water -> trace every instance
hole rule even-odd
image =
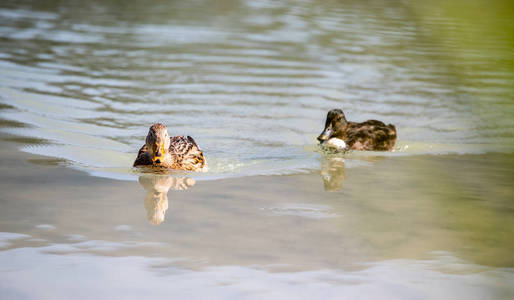
[[[0,140],[1,146],[0,278],[0,298],[59,298],[118,295],[130,297],[173,295],[179,298],[299,298],[378,298],[512,298],[513,232],[514,78],[512,5],[506,1],[433,3],[392,1],[186,1],[109,1],[69,2],[3,1],[0,5]],[[203,150],[210,166],[207,173],[146,174],[131,166],[151,124],[165,122],[171,135],[192,135]],[[341,107],[350,121],[376,119],[397,125],[398,141],[393,153],[353,152],[344,155],[320,153],[315,138],[322,131],[327,110]],[[23,287],[26,281],[35,287],[31,292]],[[81,285],[68,279],[75,273]],[[99,277],[107,285],[98,288]]]
[[[487,76],[473,76],[471,84],[458,84],[463,72],[455,67],[442,46],[420,33],[420,27],[404,5],[378,2],[348,4],[303,2],[292,5],[288,1],[274,3],[228,2],[210,11],[198,3],[182,4],[155,1],[147,5],[133,3],[121,9],[116,4],[101,1],[85,5],[78,3],[40,7],[34,3],[5,3],[1,12],[2,60],[0,64],[2,103],[13,107],[1,114],[3,119],[23,124],[19,128],[3,128],[4,132],[43,139],[45,143],[23,147],[23,151],[67,159],[70,165],[99,175],[123,179],[135,179],[129,167],[151,124],[161,121],[168,126],[172,135],[191,134],[204,149],[208,157],[211,171],[207,177],[222,178],[234,176],[291,174],[318,169],[319,155],[313,153],[314,138],[322,129],[326,112],[332,108],[343,108],[350,120],[361,121],[372,118],[395,124],[399,129],[397,152],[410,154],[473,153],[512,151],[512,103],[506,102],[512,83],[512,73],[499,69],[488,70]],[[478,89],[494,107],[487,110],[486,120],[495,119],[502,114],[500,124],[484,125],[472,111],[481,103],[473,91]],[[463,66],[482,64],[489,56],[463,52],[473,58]]]

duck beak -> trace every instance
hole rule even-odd
[[[155,143],[157,151],[152,159],[154,163],[155,162],[159,163],[162,159],[162,155],[164,151],[164,146],[163,144]]]
[[[317,137],[318,141],[323,142],[327,140],[332,136],[333,132],[332,126],[330,125],[328,126],[327,126],[321,134]]]

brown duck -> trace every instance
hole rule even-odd
[[[337,148],[341,150],[356,150],[379,151],[391,151],[395,145],[397,134],[395,126],[391,124],[387,125],[380,121],[376,120],[369,120],[361,123],[351,122],[347,121],[343,112],[341,109],[333,109],[328,112],[323,132],[319,135],[318,139],[322,145]]]
[[[145,143],[139,151],[133,166],[150,166],[190,171],[207,171],[207,163],[201,150],[192,137],[177,136],[171,137],[168,134],[167,127],[160,123],[156,123],[150,127]]]

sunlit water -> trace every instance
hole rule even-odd
[[[395,124],[400,132],[395,154],[413,154],[480,153],[512,150],[512,106],[505,102],[512,80],[511,74],[499,67],[470,78],[462,78],[462,68],[489,62],[488,53],[469,53],[471,60],[454,62],[445,49],[424,31],[405,5],[376,1],[346,4],[276,1],[226,1],[209,9],[202,3],[172,3],[155,1],[145,5],[130,3],[121,7],[101,1],[96,3],[40,6],[34,2],[21,5],[16,1],[3,4],[0,13],[2,47],[0,51],[0,100],[8,106],[0,112],[2,119],[12,121],[1,128],[4,132],[41,139],[41,143],[24,146],[20,150],[65,159],[70,165],[97,175],[119,178],[135,178],[131,165],[150,125],[156,122],[164,122],[172,135],[192,135],[205,152],[211,169],[203,178],[217,178],[251,175],[293,174],[318,169],[319,163],[315,137],[321,132],[326,112],[333,108],[343,108],[350,120],[376,119]],[[484,94],[488,105],[484,113],[490,119],[504,121],[485,124],[478,111]],[[433,22],[445,22],[434,16]]]
[[[509,283],[514,277],[504,271],[473,265],[455,258],[447,253],[434,253],[431,259],[418,261],[406,260],[393,260],[370,264],[363,270],[355,270],[343,273],[327,270],[275,273],[260,269],[237,266],[212,267],[200,272],[169,267],[170,261],[161,258],[137,257],[133,256],[109,258],[80,254],[85,250],[98,249],[106,252],[117,247],[123,248],[127,245],[97,241],[69,245],[57,245],[35,248],[21,248],[0,252],[0,260],[6,261],[5,268],[17,268],[21,265],[25,266],[25,270],[16,272],[0,284],[5,289],[4,296],[12,299],[22,297],[28,298],[81,299],[120,297],[119,293],[114,291],[111,285],[96,283],[100,281],[106,283],[119,282],[118,287],[131,292],[122,294],[124,299],[139,299],[147,297],[172,298],[223,299],[317,299],[321,297],[325,299],[436,299],[446,298],[487,299],[509,298]],[[21,293],[9,289],[23,284],[25,282],[33,282],[32,288]],[[55,282],[66,283],[65,288],[49,289]],[[30,261],[24,261],[28,257],[37,262],[37,268],[31,267]],[[22,239],[28,238],[23,236],[10,236],[1,238]],[[58,254],[71,252],[78,253],[62,257]],[[80,281],[73,280],[77,273],[82,274]],[[48,272],[57,268],[52,277],[47,276]],[[495,293],[488,289],[495,288]]]
[[[493,4],[436,1],[437,6],[415,1],[141,1],[59,2],[61,1],[2,1],[0,10],[0,298],[11,299],[215,298],[278,299],[511,299],[513,294],[514,240],[513,206],[514,100],[513,24],[509,9]],[[154,175],[131,167],[151,123],[165,122],[171,135],[192,135],[208,157],[209,172],[201,174]],[[350,121],[376,119],[397,125],[398,141],[393,153],[352,151],[343,155],[320,152],[315,137],[321,132],[327,110],[341,107]]]

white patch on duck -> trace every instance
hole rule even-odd
[[[347,148],[347,146],[344,140],[337,138],[330,138],[330,139],[322,143],[322,145],[329,148],[333,148],[339,150],[346,150]]]

